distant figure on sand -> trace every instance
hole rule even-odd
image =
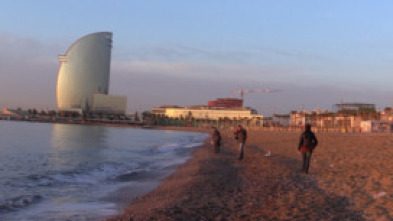
[[[213,130],[212,136],[211,139],[213,146],[214,144],[215,153],[219,153],[220,149],[221,141],[221,135],[218,129],[214,127]]]
[[[303,165],[302,163],[302,172],[308,174],[310,163],[311,156],[313,151],[318,144],[318,141],[315,135],[311,130],[311,125],[306,123],[305,127],[305,131],[301,134],[299,143],[298,148],[299,152],[300,150],[302,154]]]
[[[239,160],[241,160],[243,159],[244,151],[244,147],[247,137],[247,131],[240,125],[238,125],[237,130],[235,132],[235,140],[236,138],[238,145],[239,143]]]

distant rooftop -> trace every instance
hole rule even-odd
[[[339,103],[341,104],[336,104],[334,105],[337,110],[337,111],[358,110],[374,110],[376,109],[376,105],[375,104],[361,103]]]

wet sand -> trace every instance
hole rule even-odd
[[[237,149],[233,142],[232,133],[222,131],[224,140],[220,153],[216,155],[208,142],[193,153],[193,158],[179,167],[177,171],[168,177],[154,190],[141,197],[136,198],[122,214],[109,220],[393,220],[393,134],[360,134],[316,133],[320,143],[313,155],[309,175],[300,173],[301,159],[297,147],[299,132],[249,131],[249,138],[246,144],[245,157],[242,161],[237,160]]]

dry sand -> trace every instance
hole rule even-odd
[[[237,149],[234,145],[231,131],[223,132],[224,141],[220,154],[214,154],[213,148],[206,142],[205,146],[195,151],[192,159],[183,165],[173,174],[164,180],[160,186],[151,192],[134,200],[124,213],[109,220],[393,220],[393,134],[360,134],[316,133],[320,143],[313,155],[309,175],[300,173],[301,159],[297,147],[299,132],[249,131],[249,138],[246,144],[245,157],[242,161],[237,160]]]

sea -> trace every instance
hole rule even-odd
[[[148,129],[142,129],[127,127],[114,127],[68,124],[37,123],[0,120],[0,220],[38,220],[42,221],[55,220],[101,220],[120,213],[134,199],[152,190],[159,185],[161,180],[175,171],[178,166],[190,159],[192,151],[201,146],[208,135],[203,133]]]

